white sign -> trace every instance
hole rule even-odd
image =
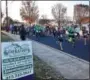
[[[3,80],[5,79],[6,80],[16,79],[19,78],[33,74],[33,60],[32,49],[32,45],[31,41],[20,41],[16,42],[3,42],[2,45],[2,76]]]

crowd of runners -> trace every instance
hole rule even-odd
[[[87,40],[89,40],[90,36],[89,38],[90,34],[90,25],[88,25],[88,29],[85,27],[83,25],[81,29],[80,26],[76,25],[73,25],[73,24],[69,26],[54,27],[48,26],[49,25],[43,26],[39,25],[25,26],[23,25],[19,26],[15,26],[11,24],[8,29],[7,27],[6,30],[7,31],[8,31],[12,33],[13,34],[19,34],[21,39],[24,40],[28,37],[33,36],[34,36],[38,39],[40,37],[44,37],[51,36],[56,39],[56,43],[58,43],[60,47],[61,50],[63,50],[62,44],[63,42],[63,40],[68,40],[66,41],[71,42],[73,47],[75,46],[75,41],[81,39],[85,40],[84,41],[84,45],[87,45]]]

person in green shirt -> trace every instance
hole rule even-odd
[[[69,34],[68,35],[68,41],[72,43],[72,46],[75,46],[75,31],[72,25],[70,28],[69,26],[67,30]]]
[[[39,37],[40,35],[41,29],[39,25],[36,25],[35,28],[34,27],[36,37]]]

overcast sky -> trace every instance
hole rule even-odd
[[[62,3],[66,8],[67,6],[67,15],[71,17],[72,19],[73,17],[73,13],[74,5],[79,4],[85,4],[89,5],[89,1],[36,1],[36,3],[38,6],[39,10],[39,14],[40,16],[43,15],[47,15],[48,18],[51,19],[49,18],[53,19],[53,17],[51,11],[52,6],[58,3]],[[8,3],[8,15],[12,18],[17,20],[22,21],[21,16],[20,18],[20,13],[21,1],[12,1],[14,2],[10,1]],[[5,1],[3,1],[1,2],[2,8],[2,12],[5,13]]]

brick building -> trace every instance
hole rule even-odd
[[[90,6],[82,4],[78,4],[74,6],[74,14],[73,18],[76,24],[77,23],[78,25],[78,21],[79,22],[83,23],[81,22],[83,18],[84,22],[86,22],[84,21],[88,19],[90,15],[89,14]],[[85,21],[87,22],[89,21]]]

